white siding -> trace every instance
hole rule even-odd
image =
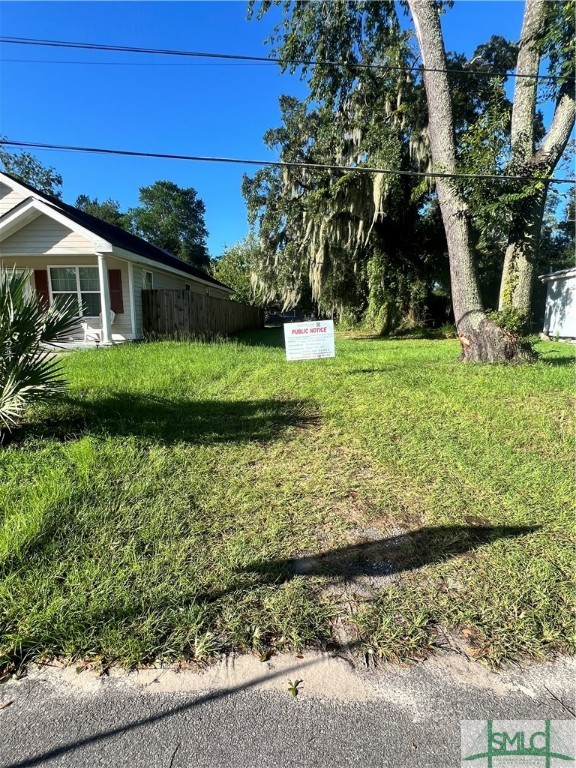
[[[188,283],[192,292],[205,294],[209,293],[209,295],[218,298],[227,298],[228,294],[217,287],[206,283],[200,283],[191,275],[187,277],[181,277],[177,275],[152,268],[142,267],[146,271],[151,271],[153,274],[153,289],[170,289],[183,290]]]
[[[549,336],[570,337],[576,337],[576,277],[570,276],[548,281],[544,330]]]
[[[56,266],[97,266],[97,261],[96,256],[90,256],[85,254],[69,255],[56,255],[46,256],[37,253],[33,255],[19,256],[6,256],[2,257],[2,264],[9,268],[15,265],[17,268],[42,269],[47,269],[47,265]]]
[[[14,191],[6,185],[0,182],[0,216],[4,214],[24,200],[33,196],[32,193],[29,193]]]
[[[210,288],[210,295],[215,297],[218,298],[231,300],[230,299],[231,294],[227,291],[221,290],[216,287],[212,288]]]
[[[0,254],[5,255],[64,254],[95,254],[95,248],[93,243],[82,236],[72,231],[60,223],[45,215],[42,215],[2,242],[0,249]]]
[[[152,271],[153,275],[153,289],[173,289],[182,290],[185,286],[185,280],[175,275],[150,269],[146,271]]]

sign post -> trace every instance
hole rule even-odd
[[[284,333],[287,361],[317,359],[335,357],[333,320],[296,323],[289,323],[284,325]]]

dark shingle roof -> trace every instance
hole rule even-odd
[[[232,290],[227,286],[199,269],[185,262],[173,254],[149,243],[141,238],[113,225],[103,221],[66,203],[55,197],[39,191],[17,178],[1,170],[3,175],[11,179],[26,189],[77,224],[84,227],[113,245],[157,262],[163,265],[174,268],[212,284],[225,289]]]

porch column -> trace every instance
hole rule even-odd
[[[133,266],[132,262],[127,262],[128,270],[129,287],[130,297],[130,311],[131,327],[132,335],[133,339],[136,339],[136,331],[135,308],[134,281],[134,273]]]
[[[102,345],[112,345],[112,336],[110,315],[111,307],[108,277],[108,271],[105,256],[101,253],[97,252],[101,301],[102,329]]]

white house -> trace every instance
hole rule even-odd
[[[229,298],[233,290],[172,254],[55,198],[40,192],[5,173],[0,173],[0,267],[4,269],[30,269],[33,273],[33,289],[48,303],[77,296],[79,308],[78,340],[83,338],[81,322],[99,327],[102,344],[142,338],[142,289],[184,289],[218,298]]]
[[[558,271],[538,277],[547,285],[546,306],[545,310],[544,331],[548,336],[564,338],[576,338],[576,267]]]

